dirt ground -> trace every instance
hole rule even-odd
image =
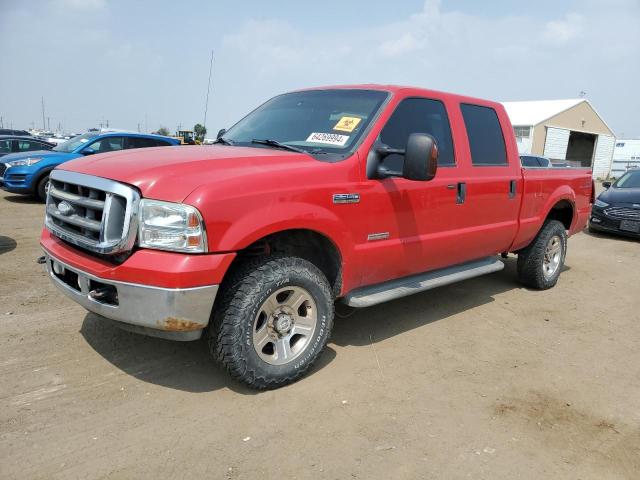
[[[337,319],[331,343],[310,375],[298,383],[276,391],[256,394],[233,382],[212,363],[202,342],[176,343],[123,332],[56,293],[35,259],[41,254],[37,240],[42,223],[43,205],[2,191],[0,207],[0,479],[136,478],[243,479],[271,478],[328,479],[464,479],[639,479],[640,471],[640,241],[581,233],[570,239],[565,271],[555,289],[538,293],[520,287],[515,278],[515,258],[510,257],[501,272],[360,311],[348,319]]]

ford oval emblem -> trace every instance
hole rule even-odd
[[[74,213],[74,209],[72,205],[66,201],[62,201],[58,204],[57,208],[60,214],[64,216],[69,216],[73,214]]]

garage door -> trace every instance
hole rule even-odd
[[[603,135],[598,135],[597,140],[594,157],[593,168],[593,178],[605,178],[609,175],[615,144],[615,139],[613,136]]]
[[[556,160],[566,160],[566,156],[569,139],[570,131],[565,129],[550,127],[546,127],[547,129],[544,150],[544,156]]]

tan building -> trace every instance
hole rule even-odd
[[[520,153],[528,153],[548,157],[555,163],[565,163],[572,166],[592,167],[595,178],[606,178],[610,172],[615,143],[615,134],[593,107],[587,99],[577,99],[511,102],[503,102],[514,128]]]

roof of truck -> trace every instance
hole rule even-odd
[[[372,90],[386,91],[392,93],[396,93],[408,90],[414,91],[426,95],[435,93],[441,96],[448,96],[462,102],[481,103],[497,105],[502,105],[497,101],[448,92],[441,91],[415,86],[410,86],[390,84],[348,84],[346,85],[330,85],[302,88],[296,91],[317,90],[340,89],[349,89]]]

